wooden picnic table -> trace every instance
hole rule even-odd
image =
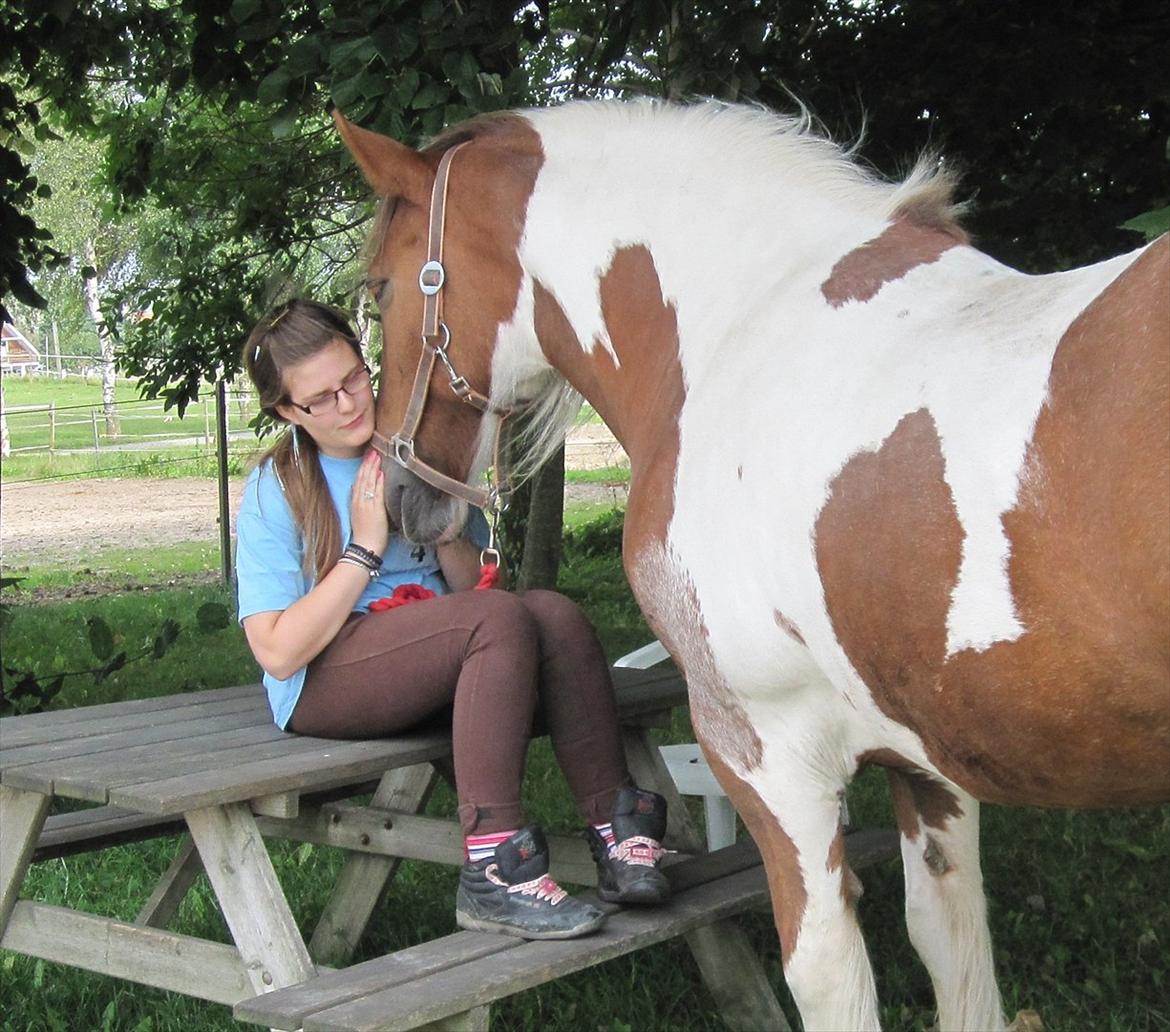
[[[296,991],[329,974],[330,1006],[363,1004],[354,986],[370,981],[368,969],[354,968],[356,982],[329,967],[347,964],[388,881],[403,858],[460,864],[464,856],[458,823],[421,814],[438,777],[451,777],[449,732],[434,730],[376,740],[340,741],[287,734],[274,727],[261,685],[246,686],[0,719],[0,948],[234,1006],[241,1018],[297,1029],[306,1018]],[[462,1014],[462,1027],[486,1027],[487,1001],[671,935],[686,935],[717,1000],[731,1001],[732,1027],[784,1027],[779,1005],[730,914],[759,903],[763,884],[757,855],[755,880],[703,910],[696,894],[685,921],[649,918],[616,947],[611,943],[594,959],[578,946],[576,967],[548,967],[537,950],[527,951],[529,967],[492,994],[470,993],[465,1008],[436,1019],[433,1007],[404,1011],[399,998],[394,1025],[382,1025],[377,1003],[365,1003],[361,1027],[412,1027]],[[180,828],[190,833],[134,923],[20,898],[29,867],[37,858],[89,850]],[[634,778],[668,796],[671,818],[667,841],[699,854],[702,844],[647,730],[665,724],[673,707],[685,703],[685,686],[675,670],[614,669],[624,739]],[[265,836],[338,846],[349,851],[328,905],[308,944],[298,929],[264,843]],[[166,927],[199,870],[206,872],[233,941],[227,944],[175,933]],[[574,884],[595,885],[596,871],[582,838],[550,837],[554,877]],[[284,1025],[277,1006],[248,1010],[248,1001],[284,987],[293,1004]],[[49,815],[57,797],[99,804],[75,813]],[[483,933],[459,933],[452,949],[469,937],[481,942]],[[731,873],[744,879],[742,861]]]

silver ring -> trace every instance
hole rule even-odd
[[[364,491],[363,494],[363,498],[367,500],[371,500],[375,498],[375,492],[371,491]]]

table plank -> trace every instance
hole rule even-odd
[[[71,769],[77,757],[190,738],[194,734],[205,734],[231,731],[249,727],[273,727],[273,721],[266,706],[262,708],[249,703],[246,708],[224,712],[200,713],[190,718],[130,728],[124,728],[85,735],[61,737],[55,740],[4,749],[0,756],[0,771],[34,763],[44,764],[65,761]]]
[[[146,813],[165,814],[291,790],[323,790],[382,775],[388,769],[433,760],[450,754],[450,733],[429,732],[387,739],[340,741],[297,736],[269,754],[253,757],[241,756],[228,767],[218,765],[194,774],[177,773],[163,778],[141,778],[138,783],[124,783],[110,790],[109,801],[116,805]]]
[[[163,723],[198,719],[203,716],[230,712],[267,711],[266,695],[259,684],[194,693],[114,703],[0,719],[0,765],[6,750],[20,746],[52,742],[63,736],[75,737],[152,726]]]
[[[401,989],[384,989],[341,1005],[306,1016],[302,1025],[306,1032],[408,1029],[453,1015],[682,934],[701,925],[767,902],[767,881],[762,866],[756,866],[676,895],[668,903],[652,908],[628,908],[610,914],[605,926],[593,935],[566,941],[526,942],[515,949],[478,961],[473,961],[415,980],[407,993]]]
[[[230,1006],[253,995],[237,950],[230,946],[50,905],[20,900],[0,941],[0,947],[30,956],[193,996]]]
[[[462,931],[414,946],[337,971],[325,972],[310,981],[241,1003],[236,1010],[236,1017],[281,1028],[297,1028],[307,1015],[330,1006],[342,1004],[372,992],[390,988],[465,963],[520,947],[524,940],[502,935],[473,931]],[[278,1000],[279,1008],[268,1007],[268,1000]]]
[[[233,731],[219,731],[195,735],[163,744],[153,744],[38,763],[31,763],[4,770],[0,775],[3,785],[103,803],[111,801],[110,792],[119,785],[164,777],[193,777],[210,768],[221,768],[268,755],[294,754],[310,748],[297,736],[280,731],[274,724],[268,722],[244,727]],[[176,807],[166,812],[174,813],[184,808]]]

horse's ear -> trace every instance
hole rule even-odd
[[[377,194],[384,197],[404,198],[424,206],[428,203],[434,172],[426,160],[419,153],[389,137],[362,128],[351,122],[335,108],[333,119],[344,142],[367,181]]]

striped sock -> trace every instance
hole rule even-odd
[[[591,825],[604,840],[609,850],[611,857],[615,848],[615,838],[611,822],[596,824]]]
[[[516,833],[517,829],[512,830],[465,837],[465,856],[471,862],[476,862],[494,857],[497,847]]]

